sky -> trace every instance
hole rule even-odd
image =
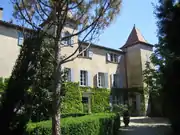
[[[157,3],[158,0],[123,0],[120,13],[110,26],[104,30],[103,34],[101,34],[98,42],[96,43],[103,46],[112,48],[117,49],[124,45],[134,25],[138,28],[144,37],[148,42],[148,43],[155,44],[158,42],[157,36],[157,32],[156,19],[154,13],[154,8],[152,4],[153,3]],[[11,19],[12,17],[12,10],[13,12],[12,5],[10,1],[11,0],[0,0],[0,7],[4,7],[3,14],[3,20],[7,21]]]

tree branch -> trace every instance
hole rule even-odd
[[[61,61],[60,64],[66,63],[67,60],[73,56],[74,56],[81,46],[82,42],[79,44],[78,45],[78,46],[76,50],[70,55],[66,58]],[[93,28],[97,26],[96,25],[93,27],[92,28],[84,37],[83,40],[87,38],[86,37],[95,29]],[[82,54],[85,50],[82,52],[81,52]],[[79,53],[78,55],[80,55]],[[96,23],[97,23],[97,22],[96,21]]]
[[[61,39],[62,40],[66,40],[64,39],[70,38],[74,36],[76,36],[80,34],[88,29],[92,26],[97,22],[98,22],[98,21],[102,16],[105,11],[106,11],[109,6],[109,3],[106,8],[103,10],[101,11],[103,12],[100,12],[98,17],[88,26],[85,26],[87,27],[83,29],[74,34],[67,36]],[[107,3],[104,4],[104,5],[105,6]]]

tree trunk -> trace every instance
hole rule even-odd
[[[52,92],[53,92],[52,105],[53,112],[52,117],[52,135],[61,135],[60,120],[60,104],[61,88],[62,79],[61,78],[61,63],[60,65],[61,59],[61,49],[58,43],[59,36],[55,41],[55,49],[54,47],[55,55],[55,61],[54,68],[54,72],[53,76],[54,74],[53,87],[54,85]],[[57,32],[55,32],[59,34],[57,35],[61,35],[59,33],[59,28],[57,28]]]
[[[60,135],[61,134],[60,121],[60,111],[59,108],[53,116],[52,119],[52,135]]]
[[[55,67],[55,72],[53,73],[55,73],[53,94],[52,105],[53,109],[52,122],[52,135],[59,135],[61,134],[60,123],[60,98],[61,94],[60,96],[61,90],[61,66],[57,66],[59,67]],[[59,61],[58,59],[57,61]]]

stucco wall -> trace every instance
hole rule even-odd
[[[90,83],[93,88],[95,86],[96,78],[97,77],[95,77],[98,72],[101,72],[108,73],[108,83],[109,89],[111,86],[111,79],[110,75],[112,74],[119,73],[123,76],[123,83],[125,88],[125,83],[124,66],[124,56],[121,57],[122,61],[118,64],[114,63],[106,62],[106,53],[108,53],[110,52],[103,49],[93,48],[93,45],[91,48],[91,51],[93,51],[93,54],[92,59],[84,58],[78,58],[73,61],[69,62],[64,64],[63,67],[68,67],[73,69],[74,76],[74,80],[76,80],[78,82],[80,79],[80,70],[88,70],[86,71],[90,72],[91,78]]]
[[[141,49],[140,48],[141,57],[141,61],[142,71],[144,71],[146,66],[145,67],[146,62],[150,60],[150,57],[153,51],[151,47],[145,46],[140,45]],[[151,66],[153,66],[152,63]]]
[[[137,44],[137,45],[127,48],[126,58],[127,60],[127,70],[128,82],[128,86],[131,87],[143,87],[143,71],[145,68],[145,64],[147,60],[147,57],[151,57],[150,56],[152,53],[152,47],[146,46],[141,44]]]
[[[120,73],[123,77],[123,82],[124,86],[122,87],[126,87],[125,84],[125,76],[124,61],[124,57],[122,53],[121,61],[119,64],[115,63],[106,62],[106,53],[118,53],[116,52],[110,51],[106,49],[102,49],[91,46],[91,48],[90,48],[93,53],[92,59],[82,58],[77,58],[73,61],[63,64],[63,67],[72,68],[73,70],[74,75],[74,79],[77,83],[80,79],[80,70],[86,70],[90,72],[91,78],[91,86],[93,87],[96,80],[95,75],[99,72],[109,73],[108,74],[108,83],[109,89],[111,86],[111,80],[110,76],[111,74]],[[0,57],[0,77],[9,77],[11,74],[14,65],[16,60],[18,57],[20,50],[21,47],[18,46],[18,31],[14,29],[6,27],[0,26],[0,52],[1,50]],[[71,54],[77,49],[78,45],[78,37],[76,36],[77,37],[73,37],[74,43],[73,47],[63,47],[62,50],[62,55],[64,55],[68,56]],[[74,31],[70,28],[66,28],[67,31],[71,32]],[[79,52],[77,51],[76,55]]]
[[[8,77],[10,76],[14,65],[20,51],[20,47],[18,45],[18,37],[17,39],[18,35],[17,30],[11,28],[0,26],[0,52],[1,50],[0,55],[0,77]]]
[[[127,48],[126,52],[126,56],[127,70],[128,88],[129,86],[129,88],[134,87],[141,86],[141,82],[142,83],[140,75],[141,75],[141,64],[140,51],[139,46],[135,45],[137,46],[134,46]]]

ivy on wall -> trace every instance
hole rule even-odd
[[[91,98],[91,112],[93,113],[104,112],[108,110],[109,106],[110,90],[105,88],[95,88],[85,87],[81,87],[81,91],[83,92],[87,92],[89,89],[92,93]]]
[[[64,97],[62,97],[61,112],[64,113],[82,113],[83,111],[82,97],[82,93],[81,91],[78,83],[68,82],[64,85],[63,89],[65,93]]]

